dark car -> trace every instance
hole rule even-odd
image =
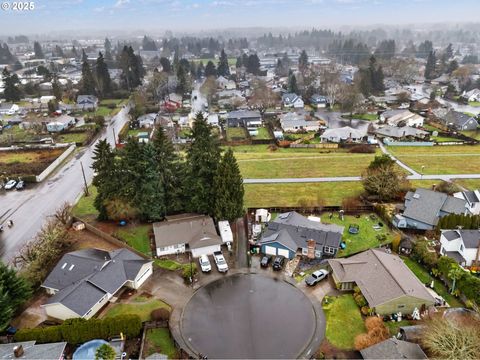
[[[315,285],[319,282],[327,277],[328,273],[328,271],[323,269],[314,272],[309,276],[305,279],[306,284],[310,286],[314,286]]]
[[[282,269],[284,265],[285,261],[285,258],[282,256],[278,256],[274,259],[273,266],[273,270],[277,270],[277,271]]]
[[[264,268],[268,267],[272,259],[272,257],[268,255],[264,255],[266,256],[263,256],[260,262],[261,267],[265,267]]]

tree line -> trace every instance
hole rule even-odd
[[[107,219],[116,220],[137,218],[143,220],[154,221],[161,220],[167,215],[186,211],[210,215],[218,219],[234,220],[243,215],[243,181],[232,150],[228,150],[222,155],[218,139],[202,114],[197,114],[192,130],[192,142],[188,148],[184,159],[177,154],[171,142],[164,133],[163,129],[159,128],[152,142],[142,143],[130,137],[122,149],[112,149],[106,140],[101,141],[95,146],[93,168],[96,173],[93,182],[98,192],[94,204],[99,213],[99,218],[103,220]]]

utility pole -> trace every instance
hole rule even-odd
[[[83,178],[84,182],[84,192],[86,196],[89,196],[88,186],[87,183],[84,170],[83,163],[80,161],[82,173]]]

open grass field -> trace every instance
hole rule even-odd
[[[142,322],[150,320],[150,316],[152,311],[159,308],[165,308],[171,310],[170,306],[162,301],[155,299],[151,299],[142,297],[138,297],[130,303],[126,304],[116,304],[106,313],[105,318],[114,317],[119,315],[132,314],[138,315],[141,318]]]
[[[444,298],[451,307],[463,307],[463,304],[459,300],[449,293],[448,289],[446,288],[440,280],[434,278],[430,275],[428,270],[423,267],[423,266],[412,259],[406,257],[402,257],[402,259],[407,266],[416,276],[423,284],[430,283],[434,280],[434,288],[435,292]]]
[[[423,147],[389,147],[388,150],[399,159],[418,172],[422,172],[422,166],[424,166],[423,174],[459,174],[480,173],[480,146],[460,146],[445,146]]]
[[[345,350],[350,350],[354,348],[354,340],[356,336],[366,331],[362,317],[359,309],[353,298],[353,294],[348,294],[337,297],[328,297],[329,303],[322,305],[326,316],[326,337],[331,344],[340,349]]]
[[[464,131],[460,132],[464,135],[480,141],[480,128],[479,130]]]
[[[226,129],[227,138],[229,141],[236,140],[242,140],[246,138],[245,129],[240,127],[230,127]]]
[[[343,222],[336,213],[330,220],[330,214],[325,213],[321,215],[322,223],[330,223],[344,226],[344,232],[342,240],[346,243],[346,248],[338,252],[338,257],[345,257],[368,249],[377,247],[383,244],[390,243],[395,235],[388,227],[385,223],[381,230],[376,230],[372,227],[380,222],[383,223],[376,215],[374,220],[369,216],[372,214],[362,214],[358,217],[347,215],[345,216]],[[350,225],[359,225],[359,234],[350,234],[348,230]]]
[[[246,207],[274,207],[297,206],[318,206],[322,201],[326,205],[341,205],[344,198],[356,196],[360,195],[364,191],[360,182],[326,182],[324,183],[291,183],[269,184],[248,184],[244,185],[245,191],[244,201]]]
[[[460,180],[456,180],[455,183],[469,190],[473,190],[480,189],[480,179],[462,179]]]
[[[169,359],[178,359],[177,351],[174,344],[173,339],[168,329],[169,328],[157,328],[147,330],[145,340],[144,351],[143,356],[147,357],[153,354],[158,353],[167,355]]]
[[[83,143],[87,140],[89,136],[89,132],[76,132],[74,133],[67,133],[61,134],[57,137],[56,141],[58,142],[67,143]]]
[[[44,170],[66,150],[66,148],[60,148],[58,149],[38,150],[0,151],[0,174],[5,174],[6,176],[13,177],[33,175],[39,175]]]
[[[144,224],[142,225],[131,225],[125,228],[120,229],[116,232],[116,236],[138,251],[139,251],[151,257],[151,252],[149,234],[152,228],[151,224]]]

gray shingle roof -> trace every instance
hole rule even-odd
[[[408,342],[400,340],[394,338],[390,338],[370,347],[360,350],[361,354],[364,359],[427,359],[427,357],[423,351],[418,344]]]
[[[18,358],[23,359],[36,359],[43,360],[47,359],[51,360],[62,359],[64,351],[67,344],[66,342],[62,342],[42,344],[35,345],[35,341],[28,341],[26,342],[21,342],[5,344],[0,344],[0,359],[17,359],[14,355],[13,351],[15,346],[22,346],[24,351],[24,355]]]
[[[472,248],[477,249],[480,245],[480,230],[443,230],[442,235],[449,241],[455,240],[461,238],[466,249],[467,248]]]
[[[330,259],[328,262],[338,280],[342,282],[355,282],[360,289],[367,300],[370,307],[375,307],[402,296],[409,296],[424,300],[428,303],[433,304],[435,300],[426,289],[425,287],[398,256],[387,253],[379,249],[371,249],[345,259]]]
[[[476,121],[475,118],[472,117],[466,114],[452,110],[445,115],[445,116],[443,120],[447,125],[451,123],[457,127],[461,128],[463,126],[472,119]]]
[[[426,189],[419,188],[414,192],[408,192],[405,197],[405,208],[403,216],[408,218],[434,226],[437,224],[440,217],[440,212],[460,214],[464,214],[468,211],[466,205],[466,200],[455,198],[446,194]]]
[[[380,128],[376,130],[377,134],[394,138],[411,137],[424,137],[429,134],[428,132],[411,127],[406,126],[404,127],[399,127],[387,125]]]

